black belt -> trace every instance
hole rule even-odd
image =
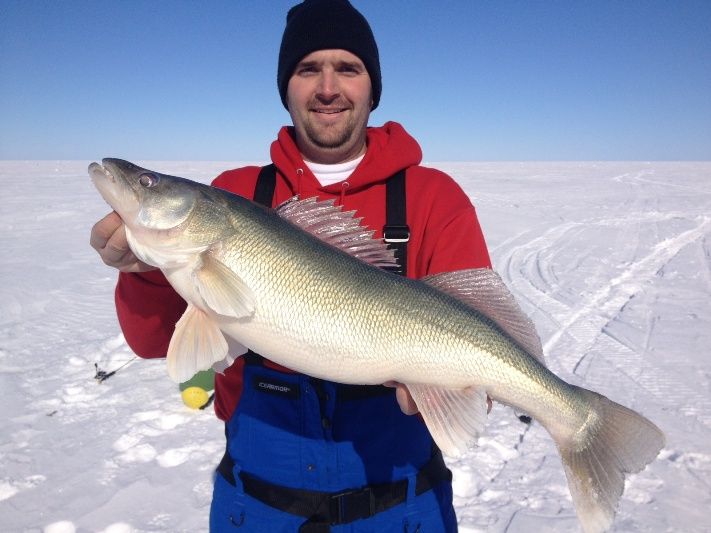
[[[300,528],[300,533],[329,532],[330,526],[345,524],[372,516],[406,501],[407,497],[408,483],[406,479],[390,483],[376,484],[332,493],[291,488],[270,483],[244,472],[239,473],[246,494],[278,510],[308,519]],[[415,495],[419,495],[444,482],[451,482],[452,474],[447,468],[440,452],[437,449],[432,458],[416,475]],[[227,452],[216,470],[231,484],[235,485],[233,470],[234,463]]]

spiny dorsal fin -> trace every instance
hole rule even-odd
[[[469,269],[438,274],[426,277],[421,280],[431,286],[458,299],[491,319],[509,335],[524,349],[541,363],[545,364],[541,342],[533,323],[524,313],[498,274],[491,269]]]
[[[357,258],[374,266],[381,267],[398,266],[393,252],[384,242],[373,238],[374,232],[360,223],[362,219],[354,217],[355,211],[343,212],[341,206],[335,206],[333,200],[320,201],[315,197],[301,200],[297,197],[293,197],[276,208],[276,212],[279,216],[333,246],[348,253]]]

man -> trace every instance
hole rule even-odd
[[[457,531],[452,503],[451,477],[423,422],[415,415],[416,409],[404,386],[390,383],[391,388],[341,385],[297,374],[251,352],[216,377],[215,413],[226,422],[227,451],[216,476],[210,520],[211,531],[228,531],[238,526],[242,531]],[[417,278],[444,271],[491,266],[473,206],[459,187],[444,173],[420,166],[421,151],[416,141],[397,123],[367,128],[370,112],[378,106],[382,87],[377,45],[366,19],[345,0],[307,0],[289,11],[280,51],[277,80],[280,96],[292,119],[293,127],[283,127],[271,148],[271,159],[276,168],[276,184],[268,196],[274,206],[296,195],[335,200],[347,210],[353,210],[381,238],[386,219],[386,183],[401,170],[405,170],[405,189],[407,256],[406,276]],[[137,260],[128,249],[121,221],[113,212],[93,227],[92,243],[106,263],[121,270],[116,291],[117,313],[127,341],[136,353],[144,357],[164,357],[175,324],[186,306],[160,273]],[[262,169],[247,167],[224,172],[212,184],[252,199]]]

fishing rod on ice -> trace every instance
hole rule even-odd
[[[96,362],[94,364],[96,372],[94,378],[97,382],[101,383],[110,377],[114,375],[119,371],[132,362],[136,360],[139,356],[135,356],[131,359],[130,359],[120,366],[112,371],[108,372],[99,368]]]

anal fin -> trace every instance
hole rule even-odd
[[[444,454],[451,456],[458,456],[474,446],[478,437],[482,433],[487,417],[486,391],[472,387],[458,390],[445,389],[428,385],[417,385],[407,384],[408,389],[414,400],[433,438]]]

